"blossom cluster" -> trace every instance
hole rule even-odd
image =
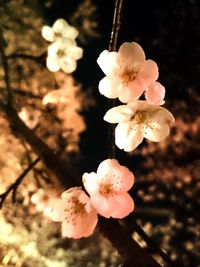
[[[173,115],[166,109],[160,106],[164,104],[165,88],[157,81],[158,77],[158,65],[151,59],[146,60],[144,51],[140,45],[134,42],[131,43],[125,42],[120,47],[118,52],[111,52],[104,50],[97,59],[97,62],[105,74],[106,75],[99,83],[99,90],[101,94],[112,99],[117,98],[125,105],[121,105],[108,110],[104,117],[104,120],[110,123],[118,123],[118,124],[115,130],[115,142],[117,147],[128,152],[134,150],[143,140],[145,138],[152,141],[157,142],[164,140],[169,135],[169,127],[174,121]],[[145,100],[140,100],[140,98],[144,93]]]
[[[73,187],[61,194],[61,198],[57,198],[52,201],[48,207],[45,207],[44,213],[53,220],[62,222],[62,237],[77,238],[86,237],[92,234],[98,221],[98,214],[107,218],[123,218],[133,211],[134,207],[134,203],[132,197],[126,192],[133,186],[134,180],[134,175],[127,167],[120,165],[116,159],[107,159],[102,161],[98,167],[97,172],[84,173],[82,178],[83,184],[89,196],[79,187]]]
[[[77,46],[75,39],[76,39],[79,33],[75,28],[71,26],[63,19],[59,19],[55,21],[52,27],[47,26],[43,26],[42,31],[42,35],[45,40],[52,43],[48,47],[46,64],[48,69],[53,72],[60,70],[60,69],[66,73],[71,73],[75,71],[77,66],[77,60],[81,58],[83,54],[83,49]]]

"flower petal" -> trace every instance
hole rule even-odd
[[[134,68],[139,65],[145,61],[145,55],[143,50],[141,46],[135,42],[130,42],[132,43],[126,42],[120,46],[118,53],[118,61],[119,65],[125,67],[130,68],[128,69]]]
[[[108,50],[104,50],[99,56],[97,60],[97,62],[100,67],[105,74],[106,75],[111,76],[115,74],[118,68],[117,59],[117,52],[109,52]]]
[[[158,79],[158,67],[156,63],[152,60],[146,60],[143,64],[140,70],[137,75],[137,80],[138,84],[140,84],[144,89],[154,82]]]
[[[107,218],[109,218],[111,213],[112,213],[112,207],[113,206],[109,205],[108,198],[105,197],[101,195],[97,194],[95,195],[93,195],[90,197],[92,204],[96,210],[98,214],[99,214]]]
[[[62,70],[66,73],[71,73],[75,71],[77,67],[77,63],[76,62],[73,58],[69,57],[64,57],[63,60],[60,60],[60,66],[61,70]]]
[[[117,77],[105,76],[99,83],[99,92],[106,97],[111,99],[119,97],[118,96],[119,88],[121,81]]]
[[[143,132],[140,126],[141,125],[133,125],[133,123],[131,122],[123,122],[118,124],[115,130],[115,143],[120,149],[124,149],[124,151],[129,152],[133,150],[142,142],[144,137]]]
[[[121,105],[116,107],[115,107],[108,110],[104,116],[104,120],[110,123],[117,123],[125,121],[129,121],[131,117],[133,114],[132,110],[126,105]]]
[[[97,178],[97,174],[94,172],[90,172],[92,173],[84,173],[82,179],[84,186],[86,190],[89,194],[90,195],[96,194],[98,192],[99,186],[98,188]]]
[[[132,172],[126,167],[122,165],[120,165],[118,161],[115,159],[107,159],[103,161],[102,161],[99,166],[97,170],[97,172],[98,182],[102,183],[102,181],[106,184],[112,184],[115,192],[123,192],[127,191],[133,186],[134,180],[134,176]]]
[[[61,221],[65,218],[66,214],[65,210],[67,205],[66,199],[55,199],[57,200],[53,201],[49,207],[49,209],[48,216],[54,221]]]
[[[152,123],[152,126],[150,126],[145,129],[144,136],[147,139],[154,142],[159,142],[165,139],[169,134],[169,125],[167,124]]]
[[[124,85],[120,87],[119,92],[119,100],[124,103],[128,103],[130,101],[134,101],[138,99],[142,94],[144,90],[143,85],[141,86],[136,83],[136,81],[135,81],[128,83],[128,85]]]
[[[51,42],[55,41],[54,40],[54,33],[51,27],[47,26],[43,26],[42,29],[41,33],[43,38],[48,41]]]
[[[164,104],[164,102],[163,100],[165,96],[165,87],[163,86],[158,82],[153,82],[147,89],[146,87],[145,93],[145,97],[147,101],[149,104],[160,105]]]
[[[116,218],[120,218],[120,219],[125,217],[134,210],[134,204],[133,200],[130,195],[127,192],[123,192],[125,193],[118,194],[114,196],[109,199],[109,205],[113,206],[112,207],[112,212],[111,217]]]
[[[59,70],[60,68],[59,61],[57,57],[55,56],[48,56],[46,60],[46,65],[49,70],[53,72],[55,72]]]
[[[70,57],[74,58],[76,60],[80,59],[81,57],[82,59],[83,53],[83,49],[81,47],[73,46],[69,46],[67,50],[67,55]]]
[[[63,31],[67,28],[68,28],[69,24],[63,19],[61,18],[57,20],[56,20],[52,27],[52,28],[55,33],[60,33],[61,35]]]

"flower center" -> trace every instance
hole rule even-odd
[[[136,112],[131,119],[132,120],[134,120],[136,124],[141,124],[146,122],[149,116],[147,112],[143,110],[140,110],[136,111]]]
[[[126,69],[128,70],[126,70],[122,73],[121,77],[124,83],[127,84],[132,81],[135,80],[135,79],[137,75],[138,71],[134,69],[130,70]]]
[[[59,49],[57,53],[57,56],[60,57],[64,57],[65,55],[65,54],[64,50],[60,49]]]
[[[100,187],[100,193],[106,195],[104,194],[108,194],[114,191],[113,190],[112,184],[102,184]]]
[[[82,203],[80,202],[76,199],[77,200],[73,200],[73,205],[74,203],[73,210],[74,214],[85,215],[86,213],[85,207],[86,203]]]
[[[62,37],[61,33],[55,32],[54,34],[56,38],[58,38]]]

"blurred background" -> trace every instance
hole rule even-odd
[[[107,140],[108,126],[102,119],[108,107],[107,99],[98,93],[98,83],[104,75],[95,60],[103,50],[108,48],[110,38],[115,1],[99,0],[0,0],[0,28],[1,32],[0,45],[4,46],[9,68],[10,84],[12,91],[12,103],[18,113],[25,114],[23,118],[28,127],[47,144],[65,161],[69,176],[62,183],[66,189],[71,178],[80,183],[83,172],[95,171],[101,161],[108,157],[108,144]],[[199,74],[200,70],[200,8],[198,0],[170,0],[166,1],[150,0],[124,0],[123,17],[117,47],[126,41],[136,41],[143,47],[147,58],[155,60],[159,67],[159,80],[166,88],[165,106],[172,112],[176,120],[169,137],[160,143],[144,141],[134,152],[128,153],[116,149],[116,154],[121,164],[128,166],[135,173],[136,181],[131,193],[136,207],[132,217],[145,231],[174,261],[180,260],[183,267],[200,267],[200,218],[199,214],[200,202],[200,86]],[[76,241],[60,238],[60,225],[52,222],[42,214],[40,204],[58,193],[51,182],[51,175],[40,161],[23,180],[17,191],[17,200],[14,205],[8,196],[0,213],[0,266],[55,267],[82,266],[92,267],[119,266],[122,260],[110,243],[102,237],[98,230],[89,238]],[[76,42],[84,51],[83,58],[78,61],[78,67],[71,76],[60,72],[55,74],[48,71],[45,64],[46,51],[49,44],[41,36],[42,25],[51,25],[59,18],[63,18],[80,31]],[[31,146],[10,125],[5,111],[0,112],[0,195],[20,176],[36,156]],[[44,105],[42,101],[49,92],[65,88],[64,101]],[[7,96],[2,56],[0,62],[0,101],[5,103]],[[141,237],[133,232],[133,237],[143,246],[149,248]]]

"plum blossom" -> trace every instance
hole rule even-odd
[[[77,29],[72,26],[69,25],[64,19],[60,18],[61,19],[56,20],[52,27],[50,27],[46,25],[42,27],[42,36],[46,41],[53,42],[59,39],[60,38],[65,38],[76,39],[79,33],[78,33]]]
[[[83,49],[77,46],[74,40],[67,38],[62,38],[64,39],[59,39],[53,43],[48,47],[48,54],[46,62],[47,67],[50,71],[55,72],[61,69],[63,71],[66,73],[71,73],[76,70],[77,65],[76,61],[82,57],[83,53]]]
[[[97,60],[97,62],[105,74],[106,76],[100,81],[99,86],[99,90],[101,94],[109,98],[119,98],[120,102],[126,103],[132,100],[137,100],[143,93],[147,87],[150,92],[154,84],[158,77],[158,68],[156,63],[152,60],[146,60],[144,52],[141,46],[134,42],[124,42],[120,47],[118,52],[111,52],[104,50],[100,55]]]
[[[48,216],[53,220],[62,222],[62,236],[64,237],[73,238],[78,239],[76,238],[86,237],[92,234],[96,225],[98,220],[97,213],[92,204],[89,197],[86,194],[80,187],[73,187],[68,190],[63,192],[60,199],[54,201],[51,206],[51,211]]]
[[[151,105],[146,101],[142,101],[138,100],[136,101],[132,101],[125,105],[121,105],[108,110],[104,117],[104,120],[110,123],[118,123],[118,124],[115,130],[115,143],[119,149],[123,149],[127,152],[134,150],[143,140],[145,138],[149,140],[154,142],[158,142],[163,140],[169,135],[170,127],[175,120],[172,114],[166,109],[162,107],[155,105]]]
[[[118,161],[114,159],[107,159],[102,161],[97,169],[97,173],[93,172],[83,174],[83,183],[86,190],[90,196],[91,201],[93,205],[99,214],[105,217],[122,218],[126,216],[133,211],[134,207],[134,203],[131,197],[127,192],[133,185],[134,181],[134,175],[127,167],[120,165]]]
[[[30,128],[32,129],[35,128],[39,121],[39,119],[41,116],[41,111],[37,110],[33,109],[35,108],[29,107],[23,107],[19,113],[18,114],[21,119],[22,120],[23,120],[26,125]]]

